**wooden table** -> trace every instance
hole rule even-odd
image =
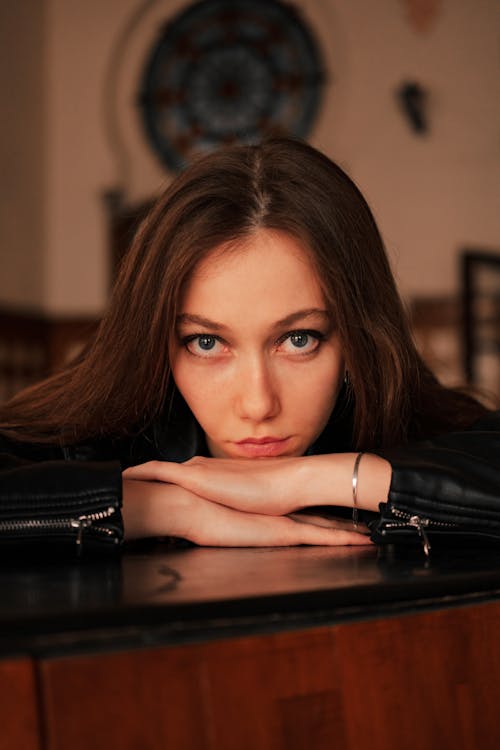
[[[67,750],[110,748],[152,750],[303,750],[414,749],[497,750],[500,745],[500,647],[500,550],[442,550],[428,564],[419,549],[402,551],[368,548],[205,549],[156,545],[134,545],[119,560],[87,562],[27,561],[13,567],[11,560],[1,566],[0,650],[0,748]]]

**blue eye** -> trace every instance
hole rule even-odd
[[[189,352],[196,356],[204,358],[213,358],[226,352],[226,348],[224,342],[215,335],[209,334],[192,334],[182,339],[182,343]]]
[[[302,348],[308,345],[309,339],[309,334],[302,332],[294,333],[290,335],[289,339],[292,345],[297,348]]]
[[[198,338],[198,344],[200,348],[205,351],[208,351],[214,348],[216,341],[215,337],[210,335],[200,335]]]
[[[285,354],[299,354],[304,355],[311,354],[317,350],[325,337],[320,331],[301,330],[287,332],[278,342],[278,349]]]

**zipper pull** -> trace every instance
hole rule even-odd
[[[424,527],[424,522],[418,515],[410,516],[409,523],[416,527],[421,538],[424,552],[426,557],[428,558],[430,557],[431,545],[427,534]]]
[[[89,527],[93,523],[90,517],[85,516],[81,516],[77,519],[71,519],[71,526],[77,529],[76,543],[77,551],[77,556],[80,557],[82,553],[83,547],[83,533],[84,529]]]

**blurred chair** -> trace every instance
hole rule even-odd
[[[0,308],[0,401],[4,401],[22,389],[44,378],[58,370],[78,353],[96,329],[98,322],[95,318],[60,318],[48,317],[40,313],[23,312]]]
[[[460,255],[462,310],[462,353],[464,374],[469,385],[484,387],[500,398],[500,252],[486,251],[479,249],[464,249]]]
[[[460,327],[461,323],[460,308],[456,295],[418,295],[408,300],[408,309],[413,336],[419,353],[428,366],[443,384],[451,387],[462,386],[464,381],[460,350]]]
[[[97,318],[82,316],[77,318],[60,316],[56,317],[34,312],[0,308],[0,402],[6,400],[22,389],[54,373],[80,352],[84,345],[94,333],[99,322]],[[123,258],[131,244],[135,231],[151,206],[152,200],[131,206],[124,203],[119,193],[110,192],[103,197],[107,209],[110,274],[113,283]]]

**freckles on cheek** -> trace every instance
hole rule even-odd
[[[203,421],[203,417],[209,415],[223,399],[227,389],[221,382],[220,374],[210,365],[193,363],[181,355],[172,365],[172,371],[174,380],[178,389],[198,421]]]
[[[328,370],[322,373],[314,379],[314,382],[309,383],[307,390],[308,395],[305,403],[309,404],[311,415],[314,411],[314,418],[321,420],[328,419],[335,406],[342,384],[343,376],[343,372]]]
[[[344,374],[344,369],[343,364],[336,359],[332,362],[328,361],[317,367],[306,368],[301,374],[301,379],[298,384],[300,388],[317,402],[322,401],[327,403],[335,401],[341,386]]]

